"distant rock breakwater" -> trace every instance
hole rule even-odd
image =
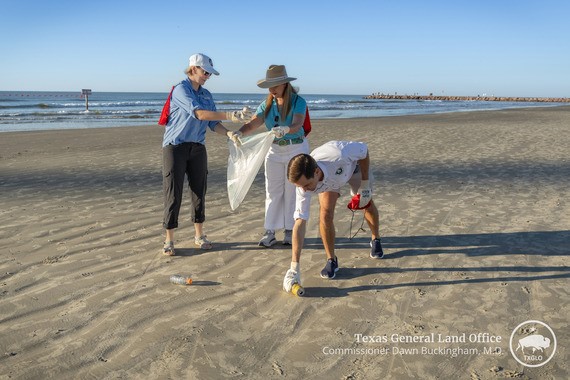
[[[364,97],[364,99],[375,99],[398,100],[433,100],[456,101],[496,101],[519,102],[557,102],[561,103],[570,102],[570,98],[556,97],[507,97],[485,96],[448,96],[426,95],[409,95],[387,94],[373,94]]]

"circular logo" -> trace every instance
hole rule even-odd
[[[553,330],[545,323],[537,320],[529,320],[518,325],[513,331],[510,338],[510,351],[514,358],[522,365],[528,367],[539,367],[544,365],[552,359],[556,351],[557,345],[556,337]]]

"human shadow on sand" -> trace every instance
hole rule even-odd
[[[192,282],[192,286],[216,286],[221,285],[221,283],[216,281],[199,280],[195,280]]]
[[[345,297],[354,292],[376,290],[384,290],[397,288],[410,287],[435,286],[479,283],[489,283],[498,282],[502,283],[523,282],[566,278],[570,278],[570,271],[569,267],[562,267],[564,272],[550,275],[526,276],[506,276],[487,278],[474,278],[453,280],[433,281],[423,281],[391,284],[367,285],[362,285],[350,287],[305,287],[305,293],[304,297]],[[496,271],[502,271],[499,267]],[[380,269],[377,273],[381,273]]]
[[[214,242],[212,249],[201,249],[190,242],[189,246],[178,248],[180,247],[175,248],[176,256],[198,256],[212,252],[227,251],[239,251],[243,252],[248,251],[257,251],[284,250],[291,250],[291,245],[284,245],[280,239],[276,244],[270,247],[260,247],[257,241],[242,241],[220,242]],[[321,238],[305,238],[303,248],[306,249],[323,249]],[[337,247],[358,249],[363,247],[363,243],[355,241],[348,241],[346,242],[338,242]]]
[[[519,255],[564,256],[570,255],[570,231],[541,231],[535,232],[490,233],[474,234],[439,235],[415,236],[404,236],[400,237],[392,236],[382,238],[382,247],[390,252],[383,258],[387,260],[396,259],[408,256],[417,256],[439,254],[462,254],[470,256]],[[369,239],[352,239],[352,245],[357,244],[356,248],[368,248]]]
[[[526,232],[479,234],[429,236],[387,237],[382,239],[384,250],[388,251],[383,260],[388,260],[414,256],[441,254],[451,255],[455,254],[466,255],[471,257],[484,256],[513,255],[546,256],[570,256],[570,231],[542,231],[540,232]],[[570,266],[537,266],[439,267],[388,267],[378,266],[362,268],[343,268],[342,263],[335,279],[350,279],[375,274],[397,274],[411,272],[428,272],[432,273],[455,272],[463,278],[442,280],[362,285],[350,287],[305,287],[305,297],[343,297],[358,291],[383,290],[396,288],[496,282],[502,283],[538,281],[553,279],[570,278]],[[359,249],[365,249],[368,239],[358,239]],[[482,273],[495,273],[492,277],[483,277]],[[496,272],[505,274],[497,276]]]
[[[213,247],[210,249],[201,249],[192,244],[188,247],[180,248],[176,247],[175,250],[176,255],[174,257],[178,256],[185,257],[193,257],[214,252],[223,252],[236,251],[240,252],[264,250],[281,249],[291,249],[291,245],[284,245],[280,242],[271,247],[260,247],[257,242],[252,241],[242,242],[236,241],[238,242],[213,242]]]

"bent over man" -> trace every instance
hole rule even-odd
[[[372,190],[373,180],[370,169],[370,161],[367,144],[361,142],[343,141],[331,141],[313,150],[310,155],[300,154],[293,157],[289,162],[287,172],[288,180],[297,186],[296,195],[296,209],[294,215],[295,222],[292,235],[292,259],[290,268],[285,275],[283,286],[285,291],[290,292],[293,284],[300,283],[300,258],[306,230],[306,225],[309,217],[310,201],[313,194],[318,194],[320,207],[319,228],[327,259],[326,265],[321,272],[321,277],[330,279],[334,278],[339,268],[338,259],[335,254],[334,242],[335,238],[334,213],[337,201],[340,196],[340,188],[349,183],[352,195],[359,194],[358,208],[366,210],[364,216],[371,231],[370,254],[371,258],[383,258],[383,252],[379,235],[379,220],[378,211],[372,199]]]

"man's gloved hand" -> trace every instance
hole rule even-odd
[[[360,190],[359,188],[358,194],[360,194],[360,199],[359,206],[360,208],[364,208],[372,199],[372,191],[370,187],[369,182],[368,180],[362,180],[361,183]]]
[[[272,132],[275,134],[276,138],[282,138],[285,134],[289,133],[290,129],[288,126],[282,126],[284,127],[279,126],[277,127],[272,128]]]
[[[240,146],[241,145],[241,141],[240,139],[242,135],[242,132],[238,131],[228,131],[227,134],[228,138],[233,141],[236,145],[236,146]]]
[[[301,285],[301,281],[300,276],[301,276],[300,271],[296,271],[293,269],[289,269],[286,273],[283,282],[283,289],[287,292],[291,292],[293,284],[297,283],[297,284]]]
[[[226,119],[236,123],[244,123],[248,122],[252,119],[253,115],[253,111],[247,107],[245,107],[240,111],[230,111],[226,112]]]

